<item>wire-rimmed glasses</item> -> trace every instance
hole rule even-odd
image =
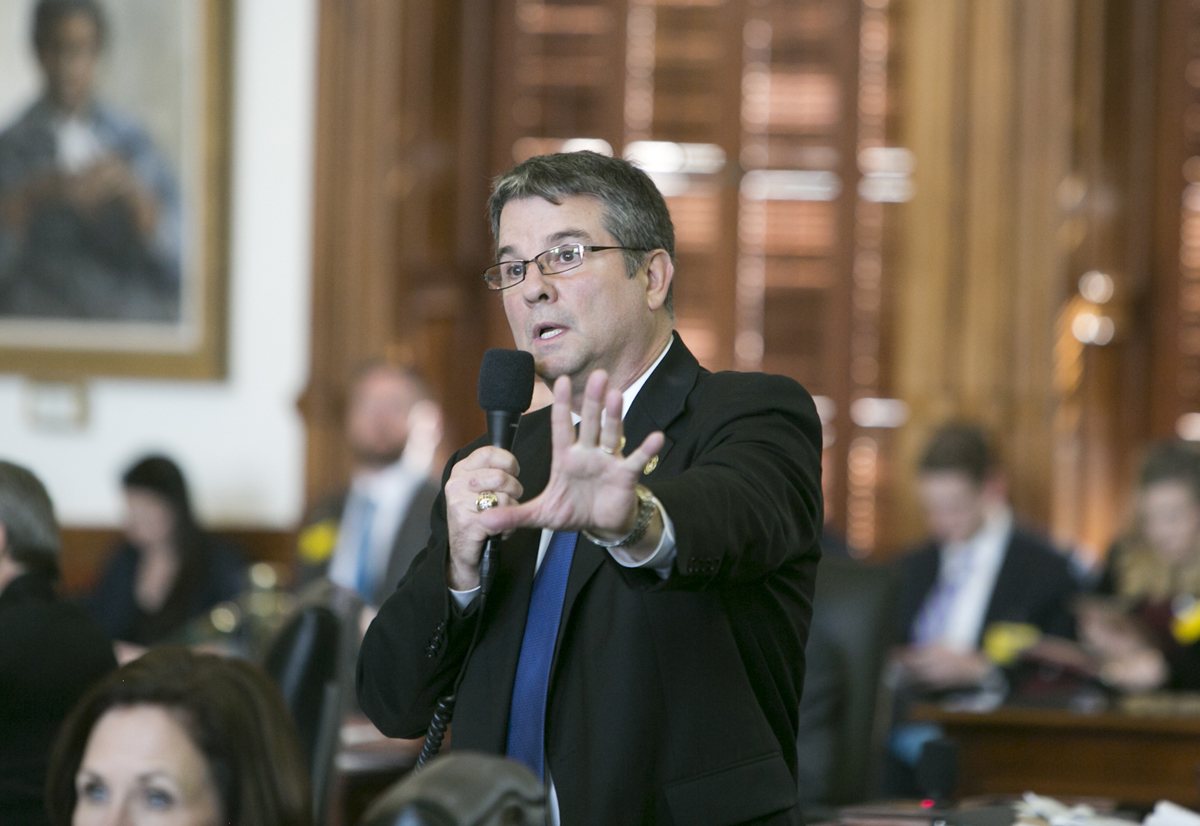
[[[565,244],[545,251],[528,260],[504,261],[487,268],[482,275],[488,289],[494,291],[503,290],[521,283],[525,278],[528,264],[535,263],[543,275],[560,274],[576,269],[584,263],[585,253],[608,250],[622,250],[636,252],[651,252],[647,249],[618,246],[603,246],[576,244]]]

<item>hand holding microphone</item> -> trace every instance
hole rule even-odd
[[[520,469],[515,457],[510,452],[521,414],[531,403],[535,377],[533,357],[529,353],[515,350],[491,349],[486,352],[481,366],[478,389],[478,402],[487,415],[490,446],[479,448],[454,466],[446,485],[446,500],[450,553],[447,573],[449,586],[455,590],[470,590],[481,585],[486,589],[494,572],[496,541],[488,543],[489,532],[480,519],[482,512],[498,505],[510,505],[520,500],[523,490],[517,478]],[[486,568],[485,581],[481,582],[481,568]]]

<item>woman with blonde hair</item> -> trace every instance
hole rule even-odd
[[[1156,444],[1147,452],[1139,474],[1136,499],[1137,515],[1134,529],[1112,547],[1098,591],[1112,600],[1082,605],[1080,615],[1080,641],[1102,657],[1101,678],[1118,689],[1134,691],[1158,688],[1200,690],[1200,450],[1191,444],[1176,441]]]

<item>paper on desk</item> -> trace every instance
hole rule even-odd
[[[1200,826],[1200,814],[1168,801],[1164,800],[1158,802],[1152,812],[1146,816],[1143,822],[1143,826]]]
[[[1023,797],[1023,802],[1016,805],[1015,809],[1019,819],[1037,819],[1044,820],[1052,826],[1131,826],[1131,821],[1099,814],[1089,805],[1068,806],[1053,798],[1026,792]],[[1200,820],[1194,823],[1163,824],[1155,826],[1200,826]]]

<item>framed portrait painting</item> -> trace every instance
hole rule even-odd
[[[228,217],[231,0],[0,0],[0,371],[24,373],[39,378],[82,378],[96,375],[213,378],[223,375]]]

